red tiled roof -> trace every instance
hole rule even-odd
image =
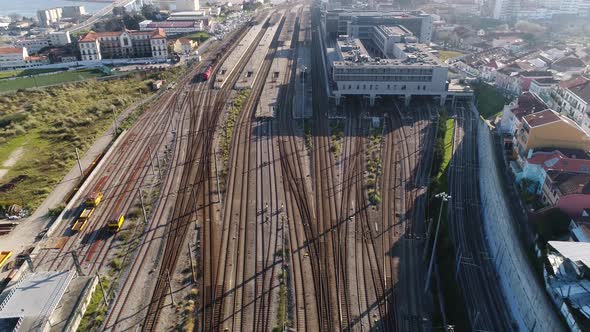
[[[545,110],[549,107],[540,99],[535,95],[527,91],[522,94],[522,95],[518,97],[517,103],[517,107],[516,107],[510,111],[516,116],[518,120],[521,120],[524,116]]]
[[[151,37],[154,38],[165,38],[166,36],[166,35],[165,31],[161,28],[158,28],[152,32]]]
[[[540,165],[547,171],[554,171],[578,173],[590,173],[590,160],[584,159],[569,158],[559,151],[557,150],[550,153],[544,152],[537,152],[533,154],[531,158],[528,159],[528,163]]]
[[[566,81],[562,81],[559,86],[565,89],[568,89],[587,83],[589,80],[583,77],[580,76]]]
[[[101,32],[97,32],[91,31],[81,37],[80,42],[93,42],[102,37],[115,37],[119,36],[125,32],[131,35],[149,35],[153,38],[165,38],[166,35],[163,29],[159,28],[153,31],[143,31],[131,30],[121,31]]]
[[[555,122],[562,120],[561,119],[558,114],[551,110],[549,109],[543,111],[527,115],[522,118],[528,123],[530,127],[535,127]]]
[[[552,187],[557,187],[563,196],[573,194],[590,194],[590,174],[584,174],[568,172],[548,171],[547,174],[551,181]]]
[[[0,49],[0,54],[22,54],[23,52],[23,48],[21,47],[3,47],[1,48]]]

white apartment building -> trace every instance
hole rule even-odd
[[[54,32],[50,32],[48,35],[48,41],[50,46],[63,46],[71,43],[71,39],[69,31],[56,31]]]
[[[590,110],[590,79],[583,77],[579,77],[562,82],[554,87],[550,94],[550,106],[556,110],[572,119],[588,133],[590,133],[590,117],[588,113]]]
[[[38,10],[37,13],[37,17],[39,21],[40,26],[42,27],[46,27],[50,26],[55,23],[59,22],[62,16],[63,11],[62,8],[57,7],[59,8],[53,8],[42,10]]]
[[[517,14],[520,10],[520,0],[495,0],[493,12],[493,18],[505,21],[510,21],[515,19]]]
[[[393,45],[393,58],[376,58],[369,55],[360,39],[353,38],[338,38],[336,52],[339,58],[332,63],[332,78],[336,85],[334,92],[338,104],[343,96],[350,95],[365,95],[369,97],[370,104],[373,105],[377,96],[382,95],[395,95],[404,97],[406,104],[409,104],[411,97],[415,95],[440,96],[442,105],[446,99],[448,92],[448,67],[436,57],[431,54],[425,45],[416,43],[397,43]]]
[[[71,43],[70,35],[68,31],[59,31],[55,32],[51,32],[48,34],[37,38],[27,39],[20,39],[15,42],[16,47],[22,47],[26,48],[29,54],[33,54],[37,53],[42,49],[46,47],[53,46],[63,46]]]
[[[45,38],[36,38],[34,39],[20,39],[15,42],[15,46],[19,48],[26,48],[29,54],[36,54],[42,49],[49,46],[49,40]]]
[[[0,70],[11,70],[29,68],[49,64],[49,60],[45,57],[39,57],[29,56],[26,48],[18,47],[2,47],[0,50]]]

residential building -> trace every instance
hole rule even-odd
[[[199,0],[176,0],[176,11],[195,11],[199,10]]]
[[[504,21],[511,21],[515,19],[517,14],[520,10],[520,6],[521,0],[495,0],[493,12],[493,18]]]
[[[82,60],[87,61],[98,61],[102,59],[125,58],[141,58],[150,57],[157,58],[162,60],[167,58],[168,54],[167,50],[166,35],[162,29],[157,29],[153,31],[140,31],[128,30],[116,32],[89,32],[80,38],[79,43],[80,52]]]
[[[370,104],[374,104],[377,95],[396,95],[403,96],[408,104],[412,95],[420,95],[441,96],[441,103],[446,100],[448,89],[447,85],[448,67],[437,57],[432,55],[429,48],[423,44],[413,43],[395,43],[393,49],[394,58],[374,58],[369,54],[361,40],[357,38],[338,38],[336,50],[332,64],[332,79],[336,86],[334,92],[338,103],[343,95],[365,95],[369,97]]]
[[[586,131],[590,133],[590,118],[588,114],[590,111],[589,103],[590,105],[590,79],[589,79],[582,76],[559,83],[550,93],[551,96],[550,105],[561,113],[571,118]]]
[[[548,79],[552,80],[553,76],[551,72],[547,71],[524,71],[519,74],[520,82],[520,87],[521,91],[528,91],[532,81],[538,79]]]
[[[146,20],[139,23],[140,31],[154,31],[160,29],[164,31],[167,35],[183,34],[195,32],[204,30],[204,23],[202,20],[194,21],[172,21],[154,22],[150,20]]]
[[[590,161],[584,153],[580,153],[580,158],[575,158],[567,156],[559,150],[551,151],[535,151],[525,162],[520,173],[516,174],[516,182],[519,183],[524,179],[528,180],[529,192],[540,194],[543,186],[546,182],[548,172],[555,172],[556,175],[561,172],[573,174],[590,174]]]
[[[583,242],[590,243],[590,208],[583,208],[582,211],[573,217],[570,223],[570,230],[572,239],[579,242]]]
[[[537,96],[529,92],[525,92],[509,104],[504,106],[499,128],[502,133],[508,133],[506,134],[514,135],[524,116],[545,110],[549,107]]]
[[[20,47],[5,47],[0,49],[0,70],[8,70],[21,69],[35,67],[44,65],[49,64],[49,60],[45,57],[29,56],[26,48]]]
[[[361,39],[368,39],[374,31],[374,27],[380,25],[395,25],[402,26],[416,36],[420,43],[428,43],[431,41],[433,30],[432,24],[433,20],[432,16],[421,11],[386,11],[364,10],[340,9],[338,10],[329,10],[326,14],[326,33],[333,37],[338,37],[344,35]]]
[[[87,14],[84,6],[65,6],[63,7],[62,8],[62,17],[65,18],[78,19]]]
[[[31,54],[36,54],[42,49],[49,46],[49,42],[47,38],[36,38],[34,39],[20,39],[15,42],[15,46],[21,48],[26,48],[28,53]]]
[[[562,197],[575,194],[590,195],[590,173],[566,172],[548,170],[542,190],[542,202],[551,206],[556,206],[558,202]]]
[[[569,328],[570,331],[582,331],[583,326],[587,326],[590,322],[590,283],[590,243],[584,242],[560,241],[549,241],[547,245],[548,252],[547,257],[549,264],[549,271],[545,271],[545,284],[549,294]]]
[[[194,49],[197,47],[198,43],[187,38],[180,38],[173,42],[173,48],[176,53],[183,54],[188,54]]]
[[[71,43],[71,39],[69,31],[53,31],[55,32],[50,32],[48,35],[48,40],[49,46],[63,46]]]
[[[550,97],[551,90],[560,82],[552,78],[535,78],[531,80],[529,87],[529,91],[537,96],[547,103]]]
[[[39,21],[39,25],[42,27],[48,27],[55,23],[59,22],[62,16],[63,11],[62,8],[56,7],[58,8],[53,8],[42,10],[38,10],[37,13],[37,17]]]
[[[586,151],[590,151],[590,136],[577,124],[572,120],[550,109],[524,116],[516,132],[514,140],[514,145],[520,165],[523,160],[529,157],[530,150],[542,148],[553,148],[576,149]]]

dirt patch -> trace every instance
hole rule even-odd
[[[8,171],[7,169],[0,169],[0,181]]]
[[[6,192],[12,189],[20,182],[28,178],[26,175],[20,175],[12,179],[7,183],[0,186],[0,193],[2,192]]]
[[[12,152],[7,160],[3,162],[2,166],[6,168],[10,168],[16,164],[16,163],[24,153],[24,147],[20,147],[18,148]]]

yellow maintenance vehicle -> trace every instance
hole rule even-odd
[[[108,222],[107,226],[109,230],[110,231],[114,233],[118,232],[121,228],[125,220],[124,215],[120,215],[117,219],[117,217],[113,218]]]

